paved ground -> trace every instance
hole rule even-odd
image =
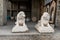
[[[60,40],[60,29],[56,28],[55,27],[55,32],[53,38],[55,40]]]
[[[7,25],[1,26],[0,27],[0,35],[17,35],[22,34],[20,35],[26,34],[28,33],[13,33],[11,32],[12,28],[12,26],[13,28],[15,24],[13,23],[15,22],[8,22]],[[39,34],[35,29],[34,27],[36,23],[31,23],[33,22],[28,23],[26,22],[27,25],[30,31],[29,30],[28,34]],[[56,28],[55,27],[55,32],[53,38],[53,40],[60,40],[60,29]]]

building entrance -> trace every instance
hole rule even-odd
[[[28,18],[30,21],[31,19],[31,9],[32,5],[31,4],[31,0],[17,0],[19,1],[15,0],[9,0],[10,2],[10,9],[7,10],[7,20],[12,20],[10,19],[16,20],[16,18],[17,14],[21,11],[24,11],[26,16],[26,20]]]

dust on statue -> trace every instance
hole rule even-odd
[[[50,26],[49,22],[50,18],[50,15],[46,12],[44,12],[41,18],[42,19],[38,21],[38,25],[37,23],[35,27],[39,32],[54,32],[54,29]]]
[[[17,21],[14,23],[17,24],[13,27],[12,32],[27,32],[28,30],[27,25],[25,23],[25,13],[22,11],[20,11],[17,15]]]

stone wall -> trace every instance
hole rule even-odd
[[[57,10],[56,15],[55,26],[58,28],[60,28],[60,3],[59,2],[60,0],[57,0],[57,8],[56,12]]]
[[[7,19],[6,18],[7,13],[6,4],[6,0],[0,0],[0,25],[6,24]]]
[[[3,5],[3,0],[0,0],[0,25],[4,24],[3,23],[3,15],[2,17],[3,13],[3,7],[2,3]]]

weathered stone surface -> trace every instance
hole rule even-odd
[[[54,33],[41,33],[40,38],[40,40],[52,40],[53,34]]]
[[[60,28],[60,6],[59,8],[60,4],[59,6],[60,3],[59,2],[60,0],[57,0],[57,7],[56,14],[56,18],[55,23],[56,27]]]
[[[0,0],[0,14],[1,18],[0,16],[1,21],[0,19],[0,25],[6,24],[7,18],[6,20],[7,13],[6,4],[6,0]]]
[[[45,35],[24,35],[12,36],[0,36],[0,40],[51,40],[51,38],[52,40],[51,35],[47,35],[43,34]]]

